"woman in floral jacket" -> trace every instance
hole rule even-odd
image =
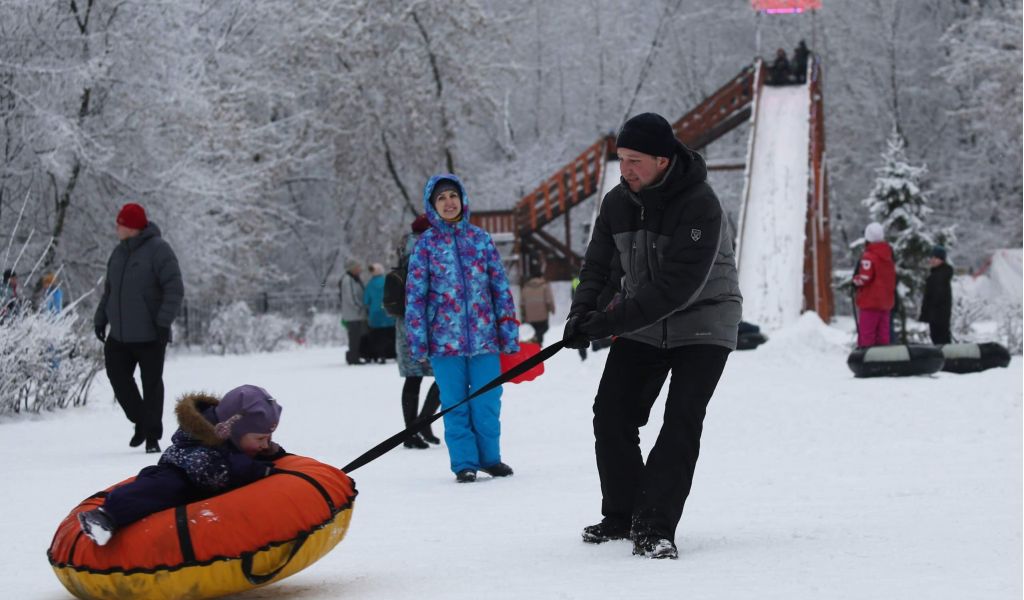
[[[469,201],[461,182],[455,175],[443,174],[431,177],[424,189],[425,211],[432,225],[419,239],[409,260],[406,288],[405,326],[411,357],[417,361],[429,360],[441,391],[442,408],[457,403],[498,376],[501,371],[498,353],[518,352],[518,323],[508,281],[498,253],[488,233],[470,223]],[[500,459],[500,387],[478,397],[445,415],[445,438],[453,471],[458,482],[474,482],[479,469],[494,477],[512,476],[513,470]]]

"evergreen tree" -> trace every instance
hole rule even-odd
[[[905,323],[907,313],[917,314],[916,307],[923,292],[928,269],[927,260],[936,243],[947,247],[956,242],[953,227],[935,231],[928,227],[925,222],[932,209],[927,206],[927,197],[921,186],[922,177],[927,173],[927,166],[913,166],[907,160],[905,139],[895,126],[888,139],[882,166],[876,169],[877,177],[869,197],[862,201],[869,211],[872,220],[881,223],[886,231],[886,240],[892,245],[897,274],[897,299],[893,317],[899,319],[902,342],[907,342]]]

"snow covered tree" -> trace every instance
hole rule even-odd
[[[883,165],[876,170],[877,178],[869,197],[862,201],[869,211],[872,220],[883,225],[887,233],[887,241],[892,245],[896,267],[898,303],[896,308],[902,327],[904,343],[906,339],[905,319],[908,313],[915,315],[918,298],[922,295],[927,274],[927,260],[934,245],[939,244],[947,247],[955,242],[955,235],[952,227],[934,231],[924,223],[932,210],[927,204],[927,197],[921,186],[922,177],[927,173],[927,166],[912,166],[907,159],[904,138],[894,126],[887,142],[887,149],[883,156]]]

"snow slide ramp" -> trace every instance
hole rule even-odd
[[[808,85],[773,87],[758,86],[748,157],[745,188],[740,217],[737,252],[740,289],[743,295],[743,320],[771,330],[796,320],[804,307],[805,246],[808,211],[810,111],[811,105]]]

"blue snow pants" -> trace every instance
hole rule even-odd
[[[502,390],[499,386],[444,415],[445,439],[449,452],[452,473],[456,473],[465,469],[478,470],[501,462],[499,443],[500,431],[500,401]],[[441,407],[446,408],[462,400],[500,375],[501,371],[498,354],[483,354],[470,357],[460,356],[431,357],[430,362],[441,393]]]

